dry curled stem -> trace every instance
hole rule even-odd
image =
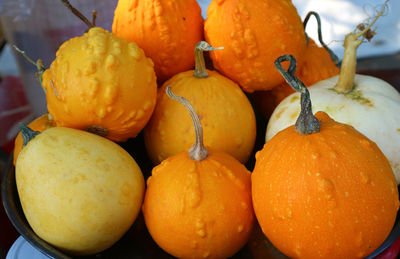
[[[363,22],[356,27],[354,31],[346,35],[344,43],[345,50],[338,82],[334,88],[336,92],[341,93],[347,93],[351,92],[354,88],[354,79],[356,70],[357,58],[357,48],[366,38],[369,42],[376,33],[372,28],[372,27],[381,16],[384,15],[387,9],[387,4],[389,0],[386,0],[379,10],[374,16],[369,18],[367,22]],[[374,10],[378,10],[375,7]]]

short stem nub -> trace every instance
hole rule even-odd
[[[295,75],[296,66],[296,62],[295,58],[291,55],[284,55],[276,59],[274,63],[275,66],[285,79],[288,84],[295,90],[301,93],[301,110],[298,118],[295,124],[295,130],[302,135],[306,135],[320,131],[320,125],[318,119],[313,115],[312,110],[312,106],[309,91],[305,86]],[[284,69],[281,63],[285,61],[290,61],[288,70]]]
[[[208,73],[206,68],[205,61],[203,53],[203,51],[211,51],[219,49],[223,49],[222,47],[216,48],[213,47],[206,42],[204,41],[200,41],[195,47],[195,68],[194,73],[193,75],[198,78],[206,78],[208,77]]]
[[[19,126],[23,140],[23,146],[24,146],[31,140],[41,132],[35,131],[34,131],[24,124],[22,123],[21,122]]]
[[[203,132],[200,120],[193,107],[187,99],[183,97],[176,95],[171,91],[171,87],[167,85],[166,89],[166,93],[170,98],[179,102],[186,107],[189,112],[193,122],[194,126],[196,139],[194,144],[189,150],[189,156],[192,160],[201,161],[207,158],[208,156],[208,152],[206,148],[204,147],[203,138]]]

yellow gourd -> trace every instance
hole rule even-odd
[[[149,123],[144,130],[145,142],[148,153],[154,163],[158,163],[166,158],[189,148],[194,142],[195,133],[190,119],[185,108],[178,103],[170,99],[165,93],[166,86],[171,86],[175,93],[186,98],[191,102],[199,116],[204,128],[205,136],[204,142],[206,147],[228,153],[243,163],[247,161],[252,151],[256,135],[256,127],[254,111],[246,96],[237,84],[215,71],[206,70],[203,55],[203,51],[215,50],[207,42],[201,42],[195,47],[196,69],[177,74],[169,80],[159,89],[156,108]]]
[[[144,180],[140,169],[133,158],[121,147],[108,139],[84,131],[62,127],[55,127],[45,130],[41,133],[32,131],[28,128],[23,129],[22,134],[25,142],[29,141],[20,153],[16,162],[16,170],[15,174],[18,193],[25,216],[33,230],[38,236],[53,246],[69,254],[76,255],[85,255],[98,253],[108,248],[120,239],[125,232],[129,229],[139,213],[144,195]]]

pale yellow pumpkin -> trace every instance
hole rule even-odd
[[[16,162],[16,182],[19,196],[23,210],[27,220],[34,231],[38,236],[53,246],[69,254],[78,255],[95,254],[108,248],[120,239],[125,232],[129,229],[139,213],[144,195],[144,180],[140,169],[133,158],[121,147],[108,139],[84,131],[61,127],[54,127],[43,131],[30,140],[20,153]]]

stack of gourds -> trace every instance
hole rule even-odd
[[[46,94],[48,112],[22,129],[16,140],[14,159],[17,185],[23,210],[30,225],[39,236],[54,246],[70,254],[83,255],[99,253],[118,241],[142,211],[147,228],[155,242],[168,253],[179,258],[224,258],[232,256],[247,243],[257,222],[268,239],[287,256],[298,258],[334,257],[343,258],[361,258],[371,253],[386,239],[394,224],[399,204],[397,186],[400,180],[400,95],[393,87],[379,79],[355,74],[356,49],[363,40],[373,34],[371,27],[384,10],[345,37],[345,56],[339,69],[328,48],[320,47],[304,33],[308,17],[303,24],[291,0],[213,0],[208,8],[207,18],[204,22],[196,0],[120,0],[116,9],[111,33],[97,26],[80,15],[90,28],[81,36],[66,41],[59,49],[51,66],[39,75]],[[146,150],[154,166],[146,185],[140,167],[130,155],[117,144],[138,136],[143,131]],[[249,97],[269,120],[265,146],[257,153],[254,170],[243,166],[254,153],[257,129],[255,113]],[[63,1],[69,8],[74,9],[67,1]]]

